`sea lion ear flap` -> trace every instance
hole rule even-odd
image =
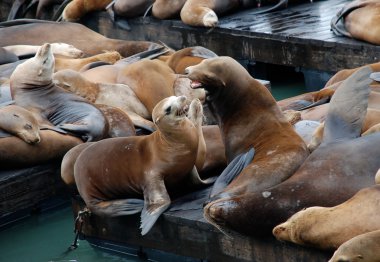
[[[161,118],[161,116],[158,116],[155,120],[154,118],[154,122],[155,124],[159,122]]]

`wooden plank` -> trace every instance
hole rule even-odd
[[[161,250],[183,256],[212,261],[246,261],[269,262],[280,261],[284,262],[291,261],[306,261],[315,262],[326,261],[333,253],[303,247],[281,242],[276,240],[272,236],[256,238],[244,236],[237,234],[225,235],[204,220],[202,214],[202,207],[196,210],[178,211],[167,211],[161,216],[148,234],[141,237],[139,227],[140,219],[139,215],[128,216],[115,218],[102,218],[92,214],[85,217],[82,229],[82,237],[110,241],[126,246],[139,246],[143,249],[145,248]],[[79,197],[73,200],[73,209],[75,214],[85,206]]]

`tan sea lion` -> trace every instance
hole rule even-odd
[[[376,174],[375,177],[375,182],[376,184],[380,184],[380,169],[379,169]]]
[[[90,146],[81,153],[76,161],[74,168],[74,175],[78,190],[90,211],[99,215],[110,216],[118,216],[136,213],[141,211],[141,227],[143,236],[148,232],[162,212],[166,210],[170,204],[170,199],[168,191],[178,190],[179,187],[197,184],[203,184],[194,166],[197,158],[198,136],[195,126],[185,115],[186,97],[169,97],[159,102],[153,110],[153,118],[158,130],[150,135],[124,138],[113,138],[100,141]],[[89,160],[95,157],[97,161],[90,164]],[[144,201],[140,199],[130,199],[134,197],[140,198],[144,195]]]
[[[128,41],[124,40],[107,38],[100,34],[95,32],[81,24],[77,23],[59,23],[50,21],[23,19],[19,19],[9,24],[9,22],[2,27],[2,23],[0,23],[0,46],[21,45],[41,45],[45,43],[52,43],[63,42],[72,45],[86,53],[88,55],[94,55],[105,52],[104,50],[119,52],[124,58],[146,50],[160,46],[152,42],[144,41]]]
[[[131,119],[136,126],[143,128],[152,132],[155,130],[154,123],[145,119],[150,119],[149,112],[137,97],[135,93],[128,85],[120,84],[111,84],[95,83],[88,80],[79,73],[72,70],[62,70],[54,74],[54,81],[57,85],[86,99],[95,104],[103,104],[116,107],[124,111]]]
[[[84,66],[90,63],[95,62],[101,61],[106,63],[113,64],[117,61],[121,59],[121,58],[120,54],[116,51],[110,51],[112,52],[107,52],[99,54],[84,58],[70,58],[56,57],[55,60],[55,72],[65,69],[71,69],[77,71],[78,71]]]
[[[221,227],[235,230],[250,235],[266,235],[270,234],[274,226],[284,221],[297,212],[304,208],[314,206],[332,206],[340,204],[348,199],[361,189],[373,185],[373,177],[379,168],[380,149],[378,145],[380,141],[380,134],[374,134],[363,137],[359,137],[368,104],[369,88],[370,81],[368,77],[371,72],[370,68],[364,68],[347,79],[332,97],[326,119],[325,131],[329,130],[326,134],[323,142],[288,179],[277,185],[238,196],[214,201],[206,206],[204,212],[213,213],[214,223]],[[245,100],[252,104],[257,98]]]
[[[75,22],[81,19],[82,17],[88,13],[96,11],[104,10],[107,6],[107,5],[111,3],[112,0],[73,0],[66,6],[62,13],[62,20],[65,21],[71,22]]]
[[[67,57],[75,58],[79,58],[83,56],[84,55],[83,51],[80,50],[71,45],[70,45],[63,43],[51,43],[51,45],[52,51],[54,55],[59,55]],[[4,49],[14,53],[16,55],[20,57],[21,56],[29,56],[33,55],[34,56],[38,50],[40,46],[38,45],[12,45],[10,46],[4,46]]]
[[[310,207],[295,214],[284,223],[277,226],[273,229],[273,233],[278,240],[290,241],[300,245],[312,246],[322,249],[336,249],[345,242],[354,237],[372,231],[380,229],[380,214],[378,211],[380,208],[380,185],[376,185],[361,190],[348,200],[341,204],[330,208],[316,206]]]
[[[0,47],[0,65],[4,64],[11,63],[15,62],[19,60],[16,54],[11,51],[6,49],[2,47]]]
[[[176,0],[172,1],[162,0],[156,0],[153,5],[152,8],[152,15],[157,18],[160,19],[169,19],[179,17],[181,10],[185,4],[186,0]]]
[[[51,130],[39,130],[40,138],[40,142],[36,144],[29,144],[14,136],[2,138],[0,140],[0,164],[2,168],[16,168],[33,166],[62,158],[66,152],[75,146],[82,143],[81,139],[73,136],[61,134]]]
[[[230,198],[243,196],[251,192],[259,191],[278,184],[285,180],[293,174],[308,156],[306,145],[303,141],[295,132],[293,128],[284,116],[267,88],[251,77],[247,71],[236,61],[229,57],[218,57],[204,60],[200,64],[186,68],[187,77],[191,79],[193,88],[204,87],[207,94],[206,100],[212,112],[216,115],[224,143],[227,160],[230,162],[240,154],[247,152],[252,147],[256,150],[254,159],[241,171],[234,174],[228,172],[227,176],[236,176],[231,183],[224,188],[216,181],[214,187],[212,199],[218,199],[208,204],[204,210],[205,219],[218,227],[221,223],[230,224],[229,220],[217,217],[221,213],[227,212],[228,206],[224,206],[224,202],[228,202]],[[247,212],[244,206],[236,205],[238,212]],[[249,214],[247,220],[241,224],[249,223]]]
[[[365,41],[376,45],[380,45],[380,19],[379,15],[380,11],[380,3],[376,0],[357,0],[347,4],[332,18],[331,25],[332,31],[337,34],[346,36]],[[363,19],[364,16],[367,19]]]
[[[29,144],[35,144],[40,142],[39,127],[37,120],[32,113],[25,109],[21,107],[14,105],[8,105],[0,108],[0,138],[12,136],[12,135],[17,137]]]
[[[380,262],[380,230],[374,231],[362,234],[355,237],[342,244],[334,253],[333,257],[327,262],[342,262],[346,261],[351,262]]]
[[[95,141],[106,137],[108,130],[108,124],[102,112],[84,99],[76,95],[72,94],[57,86],[53,83],[54,59],[51,49],[50,44],[43,44],[34,57],[17,66],[10,79],[11,92],[16,104],[34,113],[40,123],[44,123],[49,122],[60,129],[80,137],[86,141]]]

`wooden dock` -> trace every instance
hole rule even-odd
[[[159,218],[151,230],[145,236],[141,236],[139,227],[140,223],[140,214],[136,215],[113,218],[102,218],[93,214],[85,216],[81,236],[92,244],[105,249],[120,252],[128,248],[128,254],[140,255],[157,261],[156,255],[152,250],[158,250],[179,256],[174,261],[221,261],[226,262],[230,261],[281,262],[305,261],[312,262],[325,262],[331,257],[332,253],[281,242],[270,236],[257,238],[249,237],[236,234],[229,236],[222,233],[204,220],[203,215],[202,200],[197,209],[189,210],[168,210]],[[73,200],[73,209],[75,214],[84,207],[83,201],[79,197]],[[158,261],[170,261],[165,259],[159,259]]]

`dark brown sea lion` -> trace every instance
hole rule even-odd
[[[327,262],[342,262],[346,261],[351,262],[380,262],[380,230],[376,230],[371,232],[359,235],[349,240],[341,245],[335,252],[332,258]]]
[[[289,241],[301,245],[311,246],[323,249],[336,249],[345,242],[356,236],[376,230],[380,230],[380,212],[378,212],[380,208],[380,185],[376,185],[361,190],[352,197],[343,203],[329,208],[317,206],[311,207],[296,213],[285,222],[277,226],[273,229],[273,233],[278,240]]]
[[[193,123],[185,115],[186,97],[169,97],[159,102],[153,111],[153,118],[158,130],[150,135],[124,138],[113,138],[100,141],[90,146],[81,153],[75,163],[74,174],[78,190],[90,211],[99,215],[112,216],[119,216],[137,213],[141,211],[141,227],[143,236],[148,232],[162,212],[166,210],[171,202],[168,192],[175,190],[184,185],[203,184],[194,166],[196,161],[198,145],[198,138],[197,131]],[[98,160],[90,164],[89,160],[94,158]],[[140,198],[144,195],[144,200],[131,198],[135,197]]]
[[[380,134],[378,133],[359,138],[361,128],[366,112],[370,84],[369,75],[371,71],[368,67],[357,72],[345,81],[334,95],[330,103],[329,110],[326,120],[324,141],[306,160],[298,170],[289,178],[278,185],[255,192],[231,198],[227,201],[217,200],[205,207],[205,213],[214,212],[213,220],[221,226],[231,228],[243,233],[251,235],[270,234],[274,226],[285,221],[292,215],[304,208],[314,206],[323,206],[327,207],[337,205],[347,200],[361,189],[373,185],[374,175],[380,166],[379,158],[380,154]]]
[[[71,22],[75,22],[81,19],[82,17],[88,13],[96,11],[104,10],[107,6],[107,5],[111,3],[112,0],[73,0],[66,6],[62,13],[62,20],[65,21]]]
[[[349,3],[341,9],[331,21],[331,27],[334,33],[361,40],[377,45],[380,45],[380,3],[376,0],[357,0]],[[364,16],[367,19],[363,19]]]
[[[236,61],[229,57],[218,57],[204,60],[198,65],[186,68],[187,77],[191,79],[193,88],[204,87],[207,93],[206,100],[211,110],[216,116],[223,138],[227,160],[230,162],[240,154],[245,153],[252,147],[256,150],[254,159],[241,172],[237,172],[236,177],[226,188],[221,188],[217,180],[213,188],[220,188],[221,192],[212,191],[213,199],[219,199],[212,202],[205,207],[205,218],[216,226],[220,224],[229,224],[232,217],[218,218],[219,213],[228,212],[228,206],[223,206],[233,198],[239,198],[253,192],[257,192],[278,184],[285,180],[293,174],[308,156],[308,151],[304,142],[296,133],[277,105],[275,100],[266,87],[250,76],[248,72]],[[247,207],[238,204],[234,207],[240,212],[247,213]],[[249,223],[250,218],[246,217],[244,224]],[[231,172],[226,175],[231,176]]]
[[[16,21],[10,24],[16,24],[10,27],[9,22],[6,27],[0,27],[0,46],[19,45],[41,45],[45,43],[52,43],[63,42],[74,46],[89,55],[93,55],[101,53],[105,50],[112,51],[118,51],[124,58],[160,45],[146,41],[130,41],[106,38],[106,37],[91,30],[83,25],[76,23],[60,23],[49,21],[40,22],[42,20],[14,20]]]
[[[12,135],[18,137],[24,141],[29,144],[35,144],[40,142],[39,125],[37,120],[32,113],[25,109],[21,107],[14,105],[9,105],[4,107],[0,107],[0,138],[12,136]]]
[[[10,79],[11,92],[16,104],[27,109],[34,113],[40,123],[44,123],[48,122],[65,131],[80,137],[86,141],[95,141],[106,137],[108,130],[108,124],[102,112],[84,99],[76,95],[72,94],[57,86],[53,83],[54,59],[51,49],[50,44],[43,44],[34,57],[17,66]]]

